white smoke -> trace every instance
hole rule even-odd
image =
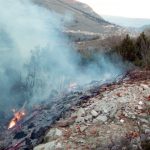
[[[60,91],[60,86],[64,86],[63,89],[70,82],[76,82],[79,84],[84,84],[92,81],[93,80],[103,80],[112,78],[119,74],[121,70],[117,68],[114,64],[110,62],[108,58],[101,55],[96,57],[98,64],[92,63],[88,64],[83,70],[78,65],[81,58],[75,52],[74,48],[69,43],[69,41],[66,36],[62,33],[64,25],[69,21],[67,15],[65,17],[53,12],[47,10],[34,4],[27,0],[0,0],[0,96],[0,108],[9,109],[13,107],[20,107],[25,100],[31,103],[34,103],[39,101],[48,99],[52,90]],[[63,19],[66,18],[66,21]]]

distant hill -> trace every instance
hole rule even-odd
[[[72,16],[73,20],[71,23],[67,24],[64,33],[66,33],[70,40],[76,42],[76,47],[77,47],[79,51],[88,50],[86,49],[100,50],[98,49],[105,50],[109,50],[111,44],[115,43],[115,40],[113,41],[113,38],[108,38],[111,37],[115,37],[114,39],[121,39],[117,37],[124,37],[127,33],[131,35],[132,36],[136,36],[137,32],[132,29],[125,28],[118,25],[116,25],[105,20],[99,15],[94,12],[91,7],[90,7],[86,4],[73,0],[31,0],[38,5],[46,8],[51,11],[64,15],[68,14]]]
[[[67,30],[74,31],[81,31],[97,33],[106,34],[110,34],[119,30],[120,30],[120,27],[116,25],[112,24],[107,21],[106,21],[100,16],[93,11],[88,5],[72,0],[33,0],[35,3],[44,7],[45,7],[51,11],[54,11],[61,14],[65,14],[68,13],[68,15],[72,15],[73,16],[73,20],[72,23],[67,26]]]
[[[141,28],[142,26],[149,25],[150,23],[150,19],[138,18],[129,18],[123,17],[111,16],[103,15],[102,17],[106,20],[112,23],[120,25],[120,26],[129,27]]]

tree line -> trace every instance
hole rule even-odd
[[[131,38],[127,33],[126,37],[113,48],[116,52],[122,56],[124,60],[127,60],[131,62],[137,66],[142,67],[149,69],[150,67],[150,37],[148,36],[143,32],[136,38],[137,39]]]

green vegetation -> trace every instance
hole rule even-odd
[[[126,36],[118,45],[114,47],[115,51],[122,56],[124,60],[127,60],[131,62],[137,66],[146,68],[150,68],[150,40],[149,36],[147,36],[143,31],[136,39],[132,39],[129,35],[126,35]]]

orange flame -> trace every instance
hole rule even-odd
[[[19,111],[15,113],[14,112],[14,116],[10,122],[8,128],[9,129],[13,128],[17,123],[19,121],[25,116],[25,112],[23,111]]]

